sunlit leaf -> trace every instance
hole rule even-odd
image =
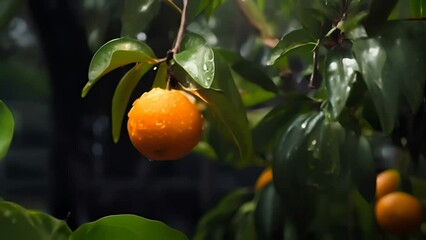
[[[152,68],[152,64],[137,64],[124,75],[117,86],[113,96],[112,103],[112,134],[114,142],[118,142],[120,135],[122,124],[123,118],[129,102],[130,97],[134,89],[143,75],[147,72]]]
[[[152,64],[156,63],[155,55],[150,47],[144,43],[135,39],[125,37],[112,40],[100,47],[93,57],[89,67],[88,81],[82,91],[82,97],[86,96],[91,87],[104,75],[117,68],[134,62]]]
[[[121,36],[137,37],[138,34],[145,30],[150,23],[152,19],[156,16],[159,10],[161,5],[161,1],[157,0],[125,0],[123,13],[122,14],[122,25]]]
[[[214,53],[212,49],[204,45],[200,45],[200,46],[182,51],[179,53],[174,55],[174,59],[192,78],[194,80],[201,86],[205,88],[209,88],[213,81],[215,73],[215,66],[214,57],[215,59]]]
[[[4,158],[8,150],[11,143],[13,137],[14,127],[14,119],[12,114],[6,105],[1,99],[0,102],[0,160]]]
[[[330,108],[330,113],[333,120],[337,119],[343,109],[350,94],[352,85],[356,79],[356,72],[359,71],[358,65],[351,52],[348,50],[337,48],[335,48],[328,53],[325,62],[324,80],[325,80],[327,90],[327,94]]]
[[[253,192],[246,188],[242,188],[230,193],[221,199],[219,203],[205,214],[198,223],[197,227],[196,232],[193,238],[195,240],[203,240],[209,237],[208,239],[222,239],[227,234],[226,231],[227,227],[226,224],[229,224],[233,217],[237,212],[242,205],[248,201],[253,197]],[[211,238],[211,237],[216,235],[220,238]]]
[[[20,206],[14,203],[2,201],[0,201],[0,234],[2,239],[25,240],[31,239],[32,240],[67,240],[71,232],[71,231],[64,221],[59,220],[38,211],[27,210]]]
[[[281,58],[288,54],[290,52],[302,47],[309,46],[312,50],[315,46],[317,40],[312,37],[309,32],[304,29],[299,29],[291,32],[283,36],[277,45],[272,51],[270,58],[267,64],[272,65]]]
[[[273,184],[270,184],[264,188],[261,192],[257,202],[255,213],[255,218],[256,232],[259,239],[266,240],[270,240],[281,239],[283,235],[284,229],[284,221],[285,216],[284,209],[282,203],[283,199],[277,193]]]
[[[81,225],[75,232],[73,232],[69,240],[91,240],[95,239],[110,240],[133,240],[137,239],[144,240],[162,240],[166,239],[183,240],[188,240],[188,238],[181,232],[168,226],[160,221],[152,220],[133,215],[111,215],[92,222]]]

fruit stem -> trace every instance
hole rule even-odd
[[[179,50],[183,38],[183,34],[186,21],[186,12],[187,8],[188,0],[183,0],[183,5],[181,15],[181,19],[179,29],[177,34],[176,41],[172,50],[170,51],[174,54],[176,54]]]

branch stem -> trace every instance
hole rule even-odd
[[[187,8],[188,0],[183,0],[183,5],[181,15],[181,19],[180,24],[177,35],[175,43],[173,49],[170,51],[174,54],[175,54],[179,51],[180,47],[183,37],[184,30],[186,22],[186,12]]]

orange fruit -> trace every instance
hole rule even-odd
[[[259,191],[265,187],[267,185],[272,182],[273,176],[272,172],[272,168],[268,167],[260,174],[256,181],[255,186],[255,191]]]
[[[376,180],[376,199],[378,199],[384,196],[389,193],[396,191],[399,185],[400,181],[400,175],[398,171],[394,169],[388,169],[378,174]]]
[[[188,154],[199,141],[201,137],[203,129],[203,119],[195,103],[191,101],[183,91],[175,90],[169,90],[158,88],[155,88],[145,93],[138,99],[134,102],[132,107],[128,114],[128,121],[127,126],[130,139],[135,148],[143,155],[152,160],[176,160]]]
[[[415,197],[409,194],[402,192],[394,192],[386,195],[379,199],[376,203],[375,210],[375,214],[378,225],[384,230],[392,233],[399,234],[404,234],[412,232],[418,230],[422,222],[423,217],[422,214],[422,206],[419,200]]]

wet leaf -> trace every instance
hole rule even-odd
[[[358,65],[351,52],[347,50],[339,48],[335,48],[330,51],[327,55],[325,62],[324,80],[325,80],[327,90],[327,94],[329,105],[329,111],[333,120],[336,120],[345,106],[348,98],[351,92],[351,88],[354,83],[356,79],[356,72],[359,71]]]
[[[93,57],[89,67],[89,75],[88,73],[89,80],[84,87],[82,93],[82,97],[86,96],[91,88],[102,76],[119,67],[132,63],[142,63],[155,64],[157,61],[155,55],[150,47],[144,43],[135,39],[123,37],[124,38],[113,39],[100,47]]]
[[[118,239],[123,240],[133,240],[137,239],[144,240],[162,240],[166,239],[183,240],[188,240],[188,238],[181,232],[168,226],[165,224],[159,221],[147,219],[139,216],[123,214],[124,215],[111,215],[92,222],[81,225],[75,232],[73,232],[69,240],[91,240],[95,239],[110,240],[114,240]]]
[[[112,134],[114,142],[118,142],[122,126],[122,122],[128,105],[131,94],[141,78],[151,69],[153,65],[149,64],[137,64],[124,75],[117,86],[113,96],[112,103]]]
[[[2,239],[25,240],[31,239],[32,240],[67,240],[71,233],[71,231],[64,221],[56,219],[50,216],[40,212],[31,210],[27,210],[17,204],[10,202],[0,201],[0,231]]]
[[[203,45],[199,45],[198,47],[194,48],[190,48],[179,53],[174,55],[174,59],[179,66],[184,69],[191,78],[201,86],[205,88],[209,88],[213,81],[215,73],[215,58],[214,53],[212,49]]]
[[[12,114],[9,109],[6,105],[1,99],[0,101],[0,160],[4,158],[8,150],[10,145],[13,138],[14,126],[14,119]]]
[[[161,1],[157,0],[125,0],[124,7],[121,20],[122,24],[121,36],[137,37],[138,34],[145,30],[148,25],[150,24],[152,19],[157,15],[161,5]]]

